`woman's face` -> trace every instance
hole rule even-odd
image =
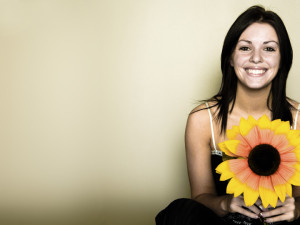
[[[272,26],[266,23],[253,23],[241,34],[231,58],[231,66],[233,66],[238,79],[238,83],[243,86],[252,89],[260,89],[269,86],[276,75],[278,71],[280,63],[280,51],[278,38],[276,32]]]

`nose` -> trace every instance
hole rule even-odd
[[[261,53],[259,50],[253,50],[252,54],[250,58],[250,61],[257,64],[257,63],[261,63],[262,62],[262,58]]]

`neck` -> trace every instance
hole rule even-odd
[[[248,115],[252,115],[256,119],[260,117],[264,114],[265,114],[269,117],[271,117],[271,113],[269,109],[268,108],[268,97],[270,92],[271,86],[271,85],[262,89],[258,90],[250,90],[241,86],[242,85],[238,85],[237,90],[236,99],[234,107],[234,111],[240,115],[247,117]]]

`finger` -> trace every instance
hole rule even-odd
[[[264,218],[271,219],[272,216],[272,220],[276,221],[280,221],[283,217],[285,219],[283,220],[291,221],[295,219],[295,207],[294,205],[290,205],[288,206],[280,207],[275,209],[268,212],[263,212],[262,215]]]
[[[254,213],[258,215],[261,211],[256,205],[253,205],[247,208],[252,211]]]
[[[266,224],[267,223],[270,223],[282,221],[289,221],[293,219],[293,217],[291,215],[287,214],[283,214],[281,215],[265,219]]]
[[[276,205],[276,207],[285,205],[290,202],[293,202],[293,199],[295,199],[289,196],[287,194],[284,202],[282,202],[279,198]]]
[[[232,198],[231,203],[233,205],[244,207],[245,207],[245,203],[243,199],[243,197],[239,196],[237,197]]]
[[[279,207],[277,208],[268,210],[270,211],[265,211],[261,213],[261,216],[265,218],[267,218],[273,216],[277,216],[283,214],[287,212],[287,211],[288,210],[283,207]]]
[[[258,219],[259,218],[258,215],[239,206],[234,206],[232,207],[234,211],[249,217],[254,219]]]

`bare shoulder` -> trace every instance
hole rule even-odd
[[[298,108],[299,106],[299,102],[296,101],[292,99],[288,99],[289,103],[294,107],[291,110],[293,117],[294,122],[296,121],[297,125],[296,126],[297,129],[300,129],[300,118],[298,114],[299,112]],[[296,118],[297,116],[298,118]],[[297,119],[297,121],[295,120]]]
[[[205,111],[206,111],[206,114],[209,113],[207,112],[208,108],[209,107],[213,114],[215,112],[215,108],[217,107],[215,107],[217,103],[216,101],[207,101],[208,107],[207,106],[205,103],[203,103],[194,108],[191,112],[190,115],[196,112]]]
[[[292,99],[288,99],[288,101],[293,107],[294,108],[293,111],[296,111],[299,105],[299,102],[296,101]]]
[[[297,113],[299,105],[299,102],[296,101],[292,99],[288,99],[288,101],[292,106],[293,108],[291,110],[294,120],[295,118],[295,116]]]
[[[186,138],[188,139],[189,137],[194,139],[196,138],[200,141],[208,143],[210,142],[211,134],[210,118],[208,110],[210,110],[213,115],[214,111],[214,107],[213,107],[209,109],[208,108],[205,104],[201,104],[193,109],[189,115],[188,117],[186,131]],[[209,106],[212,106],[211,102],[210,104],[209,102]]]
[[[203,127],[203,124],[205,124],[210,121],[208,109],[209,108],[205,105],[207,104],[200,104],[191,111],[188,118],[188,123],[195,124],[193,125],[201,124]]]

